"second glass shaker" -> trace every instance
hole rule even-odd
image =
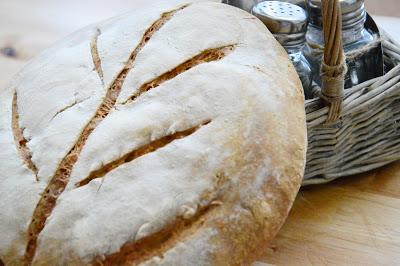
[[[365,28],[365,24],[367,15],[364,5],[364,0],[340,0],[342,15],[342,33],[343,47],[347,58],[346,62],[348,67],[348,72],[345,78],[345,88],[349,88],[353,86],[383,74],[383,67],[382,56],[379,52],[378,47],[380,44],[377,36]],[[313,79],[319,84],[321,84],[320,71],[321,63],[323,58],[324,36],[323,38],[321,0],[308,0],[310,21],[306,37],[307,41],[307,45],[305,46],[304,53],[311,65],[313,72]]]

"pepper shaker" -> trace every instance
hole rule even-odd
[[[312,73],[310,65],[302,52],[306,40],[305,38],[307,27],[308,16],[306,11],[301,7],[287,2],[275,1],[263,1],[252,8],[252,13],[262,21],[267,27],[278,41],[285,49],[294,65],[302,83],[306,99],[312,98],[311,86],[312,82]]]
[[[382,56],[379,52],[380,43],[378,35],[365,28],[365,24],[367,16],[364,4],[364,0],[340,0],[342,16],[342,32],[343,46],[346,57],[346,63],[348,67],[348,71],[345,80],[345,88],[349,88],[368,80],[383,75],[383,60]],[[320,70],[323,54],[324,42],[322,22],[321,0],[308,0],[308,5],[310,20],[306,37],[307,43],[304,50],[304,54],[310,63],[313,73],[313,79],[321,86]]]

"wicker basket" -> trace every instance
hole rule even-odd
[[[362,173],[385,165],[400,159],[400,46],[384,34],[382,40],[386,73],[384,76],[367,81],[350,89],[343,90],[343,84],[341,84],[341,92],[336,91],[335,95],[341,95],[341,97],[336,97],[331,101],[324,96],[324,92],[333,88],[321,88],[321,97],[306,101],[306,105],[308,136],[307,166],[303,185],[317,184],[328,182],[339,177]],[[332,42],[336,45],[331,45],[331,51],[325,50],[325,54],[334,52],[332,46],[341,47],[339,53],[343,53],[341,42],[341,14],[339,0],[324,0],[323,5],[324,29],[325,43]],[[336,77],[336,82],[343,82],[343,73],[339,73]],[[332,14],[337,14],[337,19],[332,19]],[[331,82],[322,83],[329,86]],[[333,35],[335,39],[329,39]]]

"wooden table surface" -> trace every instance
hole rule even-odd
[[[289,218],[276,239],[270,247],[259,247],[265,249],[265,255],[259,261],[279,265],[400,265],[400,163],[396,163],[381,169],[365,174],[341,179],[330,184],[305,188],[300,191]],[[116,0],[112,1],[100,0],[81,1],[77,0],[62,1],[42,0],[31,1],[25,0],[1,0],[0,8],[0,88],[4,87],[11,78],[28,60],[48,46],[66,35],[83,26],[138,7],[148,2],[155,5],[157,0]],[[387,30],[400,37],[400,20],[381,18]]]

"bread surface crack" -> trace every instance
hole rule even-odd
[[[24,129],[20,127],[20,123],[19,118],[20,118],[18,110],[17,96],[17,92],[15,91],[13,96],[12,105],[12,130],[17,150],[24,163],[32,172],[35,175],[36,181],[39,181],[38,174],[38,170],[36,166],[33,162],[32,159],[32,155],[27,145],[28,141],[24,136],[23,133]]]
[[[138,90],[123,103],[124,104],[129,103],[133,101],[142,94],[161,85],[162,83],[166,82],[187,71],[197,66],[202,64],[220,60],[227,56],[227,55],[233,51],[236,45],[232,44],[206,50],[200,53],[180,64],[173,69],[167,72],[140,86]]]
[[[92,265],[101,266],[124,265],[128,263],[131,265],[138,265],[155,257],[162,258],[167,251],[192,235],[200,229],[204,224],[209,216],[211,216],[222,207],[220,204],[208,204],[210,205],[200,207],[195,215],[189,219],[185,219],[182,217],[178,217],[159,231],[136,241],[126,243],[121,247],[119,251],[114,253],[97,257],[93,260]],[[216,198],[214,201],[219,202]]]
[[[101,34],[101,31],[98,27],[92,39],[90,44],[92,60],[93,60],[94,68],[98,75],[103,85],[104,85],[103,74],[102,66],[101,65],[101,61],[98,50],[98,46],[97,44],[98,38]]]
[[[24,258],[25,264],[30,265],[36,252],[38,236],[43,229],[47,219],[51,214],[56,204],[58,198],[64,190],[68,183],[72,169],[76,162],[87,140],[93,131],[108,115],[114,106],[119,95],[123,84],[130,69],[132,68],[137,55],[156,32],[179,11],[189,6],[185,5],[179,8],[162,14],[159,19],[152,24],[145,32],[140,42],[130,55],[125,65],[108,89],[102,103],[101,103],[92,119],[88,123],[71,149],[61,161],[56,171],[43,193],[33,213],[32,219],[28,228],[27,236],[28,240]]]
[[[91,97],[89,97],[79,100],[75,99],[74,102],[64,107],[55,113],[51,119],[49,120],[51,121],[53,120],[62,113],[70,109],[76,105],[81,103],[89,99]]]
[[[207,119],[207,121],[197,126],[181,131],[176,132],[173,134],[165,136],[159,139],[153,141],[134,150],[111,162],[104,165],[100,168],[90,173],[89,176],[80,181],[75,184],[78,188],[87,184],[92,180],[103,177],[110,172],[124,164],[128,163],[136,159],[149,153],[157,151],[157,150],[166,146],[173,141],[181,139],[189,136],[193,134],[203,126],[208,124],[212,121]]]

